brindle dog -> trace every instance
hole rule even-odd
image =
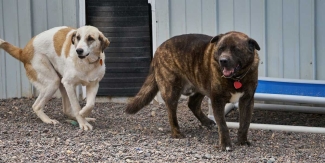
[[[187,34],[173,37],[161,44],[156,51],[150,67],[150,71],[142,87],[138,93],[128,104],[125,113],[134,114],[153,100],[159,90],[168,110],[169,121],[173,138],[182,138],[185,136],[180,132],[176,113],[178,101],[182,94],[190,96],[188,102],[188,106],[193,113],[203,125],[209,127],[215,123],[206,116],[201,110],[201,103],[205,95],[211,99],[214,117],[218,127],[219,137],[219,144],[223,150],[231,150],[232,145],[230,140],[229,131],[225,121],[224,110],[226,103],[239,101],[240,120],[240,124],[238,132],[238,143],[241,145],[249,145],[247,137],[248,130],[251,120],[254,102],[254,94],[257,86],[259,57],[257,52],[260,48],[257,42],[243,33],[233,31],[213,37],[200,34]]]

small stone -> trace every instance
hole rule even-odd
[[[195,154],[194,157],[198,159],[201,158],[199,154]]]
[[[205,159],[211,159],[211,155],[209,154],[204,155],[202,158]]]
[[[157,141],[157,143],[159,146],[162,142],[161,141]]]
[[[159,127],[158,129],[159,131],[163,131],[163,128]]]
[[[147,153],[144,154],[145,157],[150,157],[151,155],[151,154],[147,152]]]
[[[271,157],[273,158],[271,158],[266,162],[268,163],[272,163],[276,161],[275,158]]]
[[[124,161],[128,162],[132,162],[132,160],[131,159],[127,159]]]
[[[75,153],[73,151],[69,150],[66,151],[67,154],[70,154]]]
[[[157,107],[153,107],[152,110],[152,111],[156,111],[157,109]]]
[[[150,115],[152,116],[150,117],[155,117],[156,116],[156,112],[154,111],[152,111]]]

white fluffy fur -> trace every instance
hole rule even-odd
[[[240,98],[244,95],[244,92],[239,92],[241,93],[238,92],[234,94],[231,93],[232,97],[231,95],[231,98],[229,102],[231,103],[235,103],[238,102]]]

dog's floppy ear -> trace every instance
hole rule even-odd
[[[107,46],[108,48],[108,46],[110,43],[106,37],[101,33],[100,32],[99,39],[101,43],[101,49],[103,53],[105,49]]]
[[[252,52],[253,51],[255,50],[253,49],[260,50],[260,46],[258,44],[254,39],[250,38],[249,38],[248,42],[249,46],[249,48]]]
[[[210,43],[214,43],[219,41],[222,36],[224,36],[224,34],[220,34],[218,35],[213,37],[210,41]]]
[[[71,36],[71,40],[72,44],[74,44],[74,40],[76,36],[77,31],[74,31]]]

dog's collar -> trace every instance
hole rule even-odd
[[[89,62],[89,64],[94,64],[98,62],[99,60],[99,62],[102,66],[102,60],[99,56],[98,59],[93,62]]]
[[[231,79],[235,81],[234,84],[235,89],[238,89],[242,87],[242,83],[239,81],[243,78],[244,78],[251,69],[250,67],[244,74],[236,77],[225,77],[223,74],[222,77],[225,78]]]

